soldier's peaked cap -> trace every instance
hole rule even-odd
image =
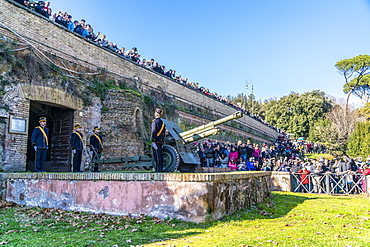
[[[158,108],[156,108],[155,112],[161,115],[163,115],[164,111],[162,109]]]
[[[46,117],[40,117],[39,120],[39,122],[46,122],[47,121]]]

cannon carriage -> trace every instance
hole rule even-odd
[[[176,123],[163,119],[166,129],[165,143],[163,147],[163,152],[164,162],[163,167],[164,172],[173,172],[177,170],[181,172],[194,172],[196,167],[200,165],[200,161],[193,144],[195,141],[217,134],[220,130],[216,126],[241,117],[243,116],[242,112],[238,111],[226,117],[192,129],[187,131],[182,131],[180,127]],[[91,161],[91,163],[106,164],[119,163],[123,163],[123,169],[134,168],[143,168],[148,170],[153,168],[155,166],[155,162],[152,158],[151,154],[137,156],[114,158],[103,158]]]

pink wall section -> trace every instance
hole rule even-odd
[[[6,179],[5,199],[21,205],[45,207],[50,208],[60,208],[66,210],[81,211],[95,213],[103,213],[117,215],[137,215],[142,214],[164,218],[177,218],[185,221],[202,222],[220,219],[226,215],[260,201],[269,196],[269,179],[270,175],[268,172],[250,173],[241,173],[227,174],[228,180],[221,174],[208,175],[198,174],[203,179],[190,179],[193,181],[185,181],[181,179],[181,174],[163,174],[163,178],[158,181],[153,180],[141,181],[114,180],[78,179],[74,180],[62,179],[44,179],[35,177],[21,178],[10,178]],[[168,181],[163,181],[166,175],[168,175]]]

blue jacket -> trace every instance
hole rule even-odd
[[[156,143],[162,144],[164,143],[165,133],[165,127],[164,123],[161,118],[157,118],[153,120],[152,125],[152,141]]]
[[[85,149],[83,147],[83,136],[79,131],[78,134],[77,133],[78,132],[74,132],[71,137],[71,144],[72,150],[81,150]],[[81,139],[78,135],[79,134],[81,136]]]
[[[69,21],[68,24],[68,29],[72,31],[74,31],[74,23],[71,21]]]
[[[247,163],[247,167],[248,171],[257,171],[257,169],[254,164],[254,162],[252,162],[248,161]]]
[[[85,38],[88,38],[90,35],[90,33],[85,29],[84,28],[81,35]]]
[[[47,135],[47,138],[45,138],[41,130],[40,131],[41,126],[37,126],[33,131],[31,138],[32,145],[37,147],[40,148],[48,148],[48,138],[49,132],[48,128],[44,127],[45,134]]]

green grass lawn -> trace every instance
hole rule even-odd
[[[176,220],[162,220],[143,216],[135,217],[124,217],[90,214],[78,212],[70,212],[54,209],[29,208],[10,205],[6,205],[0,208],[0,245],[9,246],[170,246],[312,246],[341,246],[345,247],[364,246],[370,246],[370,199],[363,196],[331,196],[315,194],[305,194],[273,192],[270,199],[265,202],[237,212],[233,215],[216,222],[201,224],[183,222]]]

